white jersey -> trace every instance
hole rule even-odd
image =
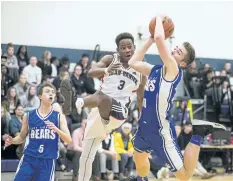
[[[138,88],[141,82],[142,75],[138,72],[133,69],[134,68],[128,67],[126,70],[122,65],[122,68],[114,70],[113,72],[108,75],[104,75],[102,79],[102,82],[100,90],[104,93],[113,98],[117,101],[120,102],[125,105],[126,104],[130,102],[130,98],[133,94]],[[118,63],[120,63],[120,58],[118,54],[113,54],[113,60],[111,64]]]

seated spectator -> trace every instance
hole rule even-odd
[[[51,56],[51,52],[47,50],[46,50],[43,55],[42,58],[42,59],[40,62],[39,60],[37,65],[40,69],[41,67],[42,72],[42,76],[46,76],[47,75],[51,76],[52,72],[51,61],[50,63]]]
[[[83,70],[83,73],[86,74],[87,74],[87,73],[89,66],[89,55],[84,53],[83,55],[82,53],[82,57],[78,64],[82,66]]]
[[[186,80],[186,84],[189,88],[191,95],[191,97],[196,98],[197,98],[197,99],[201,97],[200,95],[201,85],[201,78],[200,73],[197,68],[196,66],[196,62],[194,61],[191,65],[191,67],[189,67],[186,73],[186,77],[185,75]]]
[[[84,135],[86,120],[83,120],[80,128],[75,129],[72,134],[72,143],[67,146],[67,158],[71,160],[72,160],[73,166],[73,180],[71,181],[78,181],[79,162],[80,157],[83,150],[83,143],[82,143]],[[92,170],[93,180],[100,180],[99,176],[100,174],[100,173],[99,154],[97,153],[95,157],[95,159],[92,165]]]
[[[20,99],[21,96],[24,96],[25,97],[27,92],[30,85],[26,82],[26,76],[23,74],[22,73],[19,77],[18,83],[17,83],[13,86],[16,90],[16,93],[19,99]]]
[[[26,46],[22,45],[18,48],[18,50],[16,54],[17,59],[18,61],[19,69],[19,73],[20,75],[23,70],[25,66],[26,67],[29,63],[29,60],[27,52],[27,50]]]
[[[3,64],[1,66],[1,99],[4,100],[6,98],[8,89],[14,85],[14,81],[12,77],[8,74],[9,72],[7,67]]]
[[[64,68],[60,70],[59,76],[54,79],[53,81],[53,85],[56,87],[57,91],[60,91],[60,85],[62,80],[69,79],[70,76],[68,70],[65,69],[67,68]]]
[[[6,140],[9,133],[9,120],[7,120],[7,118],[5,114],[5,110],[3,106],[1,108],[1,158],[5,157],[3,156],[4,148],[5,140]]]
[[[190,116],[190,112],[187,108],[187,101],[182,101],[179,103],[179,107],[175,108],[174,112],[174,116],[173,119],[175,124],[178,125],[182,125],[182,123],[186,123],[184,122],[189,121],[190,123],[191,119]]]
[[[107,160],[111,160],[112,165],[112,169],[114,173],[114,180],[119,180],[119,176],[118,175],[119,171],[119,167],[117,158],[117,154],[115,150],[114,143],[114,137],[112,134],[108,134],[106,138],[102,141],[102,143],[99,148],[98,151],[100,154],[100,161],[101,179],[104,180],[108,180],[107,169],[107,165],[106,167]]]
[[[23,117],[24,113],[24,109],[22,105],[19,104],[16,106],[15,113],[16,114],[11,117],[11,121],[9,123],[9,131],[11,136],[16,137],[20,132],[22,125]],[[24,149],[24,143],[20,145],[19,144],[16,150],[17,157],[20,159],[22,157]]]
[[[41,83],[42,77],[42,73],[41,69],[37,66],[37,58],[34,56],[33,55],[30,59],[30,64],[26,66],[23,70],[23,74],[26,76],[27,82],[31,85],[39,86]]]
[[[186,147],[189,143],[190,140],[192,136],[192,125],[190,121],[186,121],[183,127],[183,129],[180,134],[178,138],[178,145],[179,145],[182,152],[184,155],[184,151]],[[202,166],[200,162],[199,161],[195,170],[194,173],[195,174],[202,177],[202,179],[207,179],[213,177],[214,175],[210,173],[208,173],[206,169]]]
[[[119,154],[120,164],[120,179],[127,177],[129,176],[127,175],[132,175],[133,163],[133,155],[134,149],[131,141],[132,139],[132,133],[131,135],[132,125],[129,123],[124,123],[121,128],[121,132],[115,134],[114,137],[115,149],[118,154]]]
[[[59,60],[55,57],[52,57],[51,60],[51,66],[52,70],[51,74],[51,78],[53,78],[53,79],[57,77],[58,75]]]
[[[59,72],[61,71],[65,71],[69,72],[70,62],[68,57],[64,56],[60,59],[60,63]]]
[[[71,77],[72,84],[75,89],[75,95],[80,96],[84,96],[86,95],[86,91],[85,84],[84,85],[86,78],[87,77],[83,74],[81,73],[83,72],[82,67],[81,65],[77,65],[74,67],[74,71]]]
[[[14,54],[14,45],[11,43],[9,43],[7,47],[7,51],[5,55],[6,57],[7,55],[7,60],[6,65],[9,70],[9,74],[13,79],[16,82],[18,79],[19,74],[18,69],[19,71],[18,61],[15,55]]]
[[[219,90],[219,97],[221,101],[221,104],[229,104],[231,100],[231,92],[230,88],[229,83],[228,81],[224,81]]]
[[[4,105],[6,105],[7,110],[8,110],[11,115],[14,115],[16,107],[19,102],[19,101],[18,97],[16,93],[16,89],[14,87],[10,87],[8,90],[6,99],[1,103]]]
[[[231,62],[226,62],[224,65],[224,70],[226,71],[226,75],[229,76],[230,76],[232,72],[231,67]]]
[[[23,105],[25,113],[26,112],[28,112],[34,109],[35,109],[39,108],[40,104],[40,100],[37,95],[37,93],[36,86],[32,85],[31,85],[28,90],[25,96],[21,96],[20,101],[21,105]]]

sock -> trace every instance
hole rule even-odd
[[[137,176],[137,181],[148,181],[147,175],[146,177],[143,177]]]
[[[190,142],[198,146],[200,146],[202,142],[203,138],[202,136],[198,135],[193,135],[191,138]]]

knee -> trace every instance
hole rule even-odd
[[[120,154],[121,160],[122,161],[127,161],[128,159],[128,155],[126,154]]]
[[[135,152],[133,158],[134,161],[137,165],[137,163],[141,163],[147,161],[148,161],[148,153],[143,153]]]

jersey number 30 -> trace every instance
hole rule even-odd
[[[38,148],[39,153],[43,153],[44,149],[44,145],[40,145],[39,150]]]
[[[125,81],[124,80],[120,80],[120,85],[118,87],[119,90],[122,90],[123,89],[125,85]]]

